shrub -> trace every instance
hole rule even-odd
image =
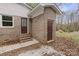
[[[63,30],[59,30],[58,32],[63,33],[64,31]]]

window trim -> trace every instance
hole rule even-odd
[[[3,16],[11,16],[9,15],[0,15],[0,20],[1,18],[0,23],[0,27],[3,28],[14,28],[14,17],[12,16],[11,15],[12,19],[12,26],[3,26],[2,17]]]

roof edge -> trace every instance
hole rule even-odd
[[[56,6],[58,5],[52,4],[54,5],[50,4],[38,4],[35,8],[31,10],[31,12],[27,15],[31,17],[32,17],[32,14],[36,14],[33,12],[36,10],[41,6],[43,8],[47,7],[51,7],[52,9],[56,11],[56,14],[62,14],[62,11]]]
[[[34,11],[41,7],[43,11],[43,9],[44,7],[39,4],[34,8],[33,8],[29,14],[27,15],[30,17],[34,16],[30,14],[36,14],[33,12],[36,12]]]
[[[25,3],[16,3],[22,5],[23,5],[27,7],[32,10],[32,7]]]
[[[59,9],[60,8],[56,5],[58,4],[54,4],[56,8],[57,8],[61,15],[62,14],[64,13]]]
[[[62,12],[59,8],[55,3],[51,4],[47,3],[49,4],[42,4],[42,6],[46,7],[50,7],[55,10],[57,14],[62,14]]]

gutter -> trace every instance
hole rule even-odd
[[[57,8],[61,15],[62,14],[64,13],[58,8],[60,7],[56,6],[58,5],[54,3],[55,7]]]
[[[23,4],[25,5],[32,10],[33,8],[32,7],[25,3]]]
[[[25,3],[16,3],[24,6],[25,6],[32,10],[33,8],[27,4]]]
[[[33,12],[40,6],[42,5],[39,4],[34,8],[33,9],[28,15],[28,16]]]

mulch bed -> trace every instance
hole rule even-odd
[[[48,44],[49,45],[53,47],[58,51],[60,52],[60,51],[67,56],[79,56],[79,45],[70,39],[68,39],[57,37],[54,41]]]

